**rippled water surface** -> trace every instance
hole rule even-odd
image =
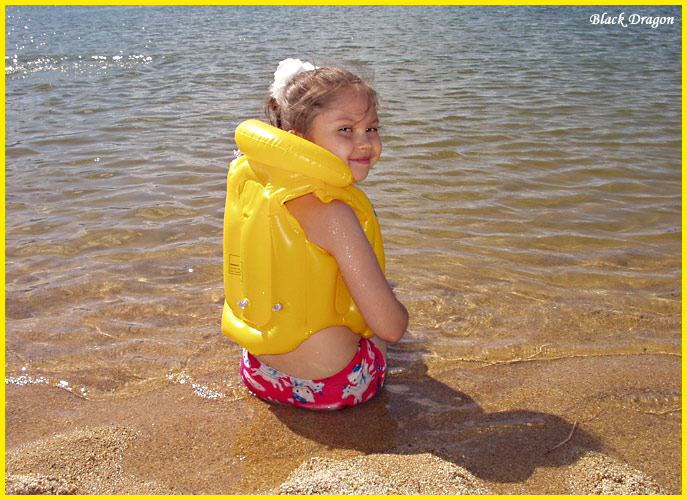
[[[238,348],[220,334],[219,321],[223,299],[221,242],[226,173],[234,151],[233,130],[242,119],[256,117],[278,61],[288,56],[350,65],[371,76],[382,98],[384,156],[363,186],[378,211],[386,244],[388,276],[412,315],[408,335],[391,353],[392,363],[422,355],[481,360],[504,360],[591,353],[680,352],[681,275],[681,8],[634,7],[640,15],[674,17],[673,25],[591,25],[597,7],[335,7],[7,6],[5,44],[6,118],[6,381],[70,383],[92,393],[121,389],[149,379],[214,379],[210,374],[234,369]]]

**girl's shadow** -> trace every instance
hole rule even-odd
[[[426,366],[421,362],[414,362],[401,377],[389,376],[385,384],[385,389],[372,400],[363,405],[336,412],[315,412],[277,405],[270,405],[270,411],[295,433],[331,448],[360,450],[365,453],[410,454],[430,453],[464,468],[482,479],[503,483],[522,482],[531,476],[536,467],[553,467],[573,464],[587,449],[599,450],[600,443],[578,428],[571,434],[573,424],[556,415],[524,410],[515,410],[486,414],[472,398],[428,376]]]

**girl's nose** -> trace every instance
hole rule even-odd
[[[368,139],[367,134],[362,134],[358,139],[357,143],[357,147],[362,150],[366,150],[371,148],[371,142],[369,138]]]

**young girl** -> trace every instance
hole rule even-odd
[[[235,141],[244,155],[233,162],[229,172],[224,241],[224,273],[226,298],[222,321],[223,332],[244,347],[240,370],[245,385],[257,396],[268,401],[313,409],[337,409],[360,404],[372,398],[382,387],[386,371],[386,343],[397,343],[406,331],[409,313],[394,295],[384,276],[384,256],[378,221],[367,197],[353,184],[364,180],[381,155],[376,93],[365,81],[348,71],[337,67],[317,68],[294,58],[280,62],[264,108],[271,125],[251,119],[238,126]]]

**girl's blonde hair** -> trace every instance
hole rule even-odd
[[[283,100],[280,104],[272,95],[266,99],[264,106],[265,115],[271,125],[287,131],[291,130],[307,135],[309,131],[309,126],[315,116],[324,110],[337,96],[340,90],[349,89],[360,92],[367,96],[370,105],[376,108],[378,104],[376,91],[364,80],[346,69],[330,66],[300,73],[293,78],[286,86]]]

